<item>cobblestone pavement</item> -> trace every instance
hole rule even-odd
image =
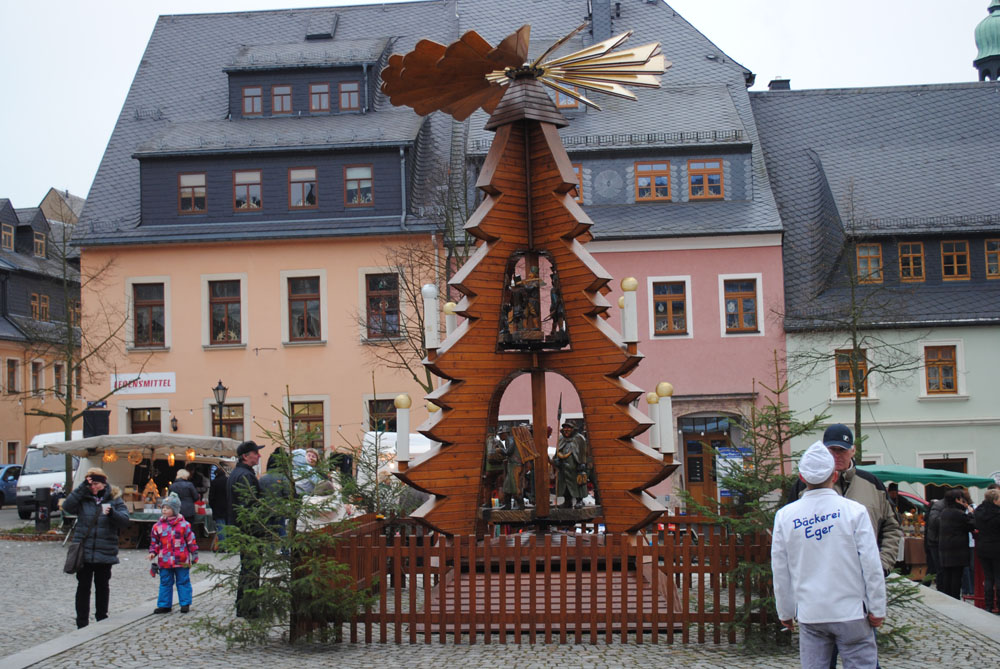
[[[3,612],[4,632],[0,637],[0,658],[76,630],[74,598],[77,584],[76,577],[62,572],[66,551],[60,541],[35,542],[0,540],[0,556],[5,594]],[[120,564],[113,566],[110,587],[110,613],[114,614],[156,597],[158,582],[148,575],[149,565],[146,550],[123,550],[119,552]],[[216,563],[222,556],[203,551],[200,560]],[[205,577],[193,572],[192,580],[197,581]],[[150,602],[150,611],[156,605]]]
[[[704,644],[675,645],[644,643],[613,644],[581,645],[505,645],[476,643],[440,644],[395,645],[391,640],[385,644],[305,644],[290,649],[276,637],[264,647],[226,649],[225,642],[189,625],[201,615],[231,616],[232,596],[217,591],[196,596],[191,613],[149,616],[52,657],[35,666],[73,668],[90,665],[106,667],[221,667],[262,665],[278,667],[429,667],[460,666],[466,669],[503,665],[529,668],[558,666],[562,669],[631,666],[774,669],[799,666],[795,649],[775,654],[748,654],[739,646]],[[5,617],[6,634],[0,637],[0,667],[3,657],[74,630],[73,601],[75,578],[61,573],[64,550],[59,543],[27,543],[0,540],[0,559],[12,588],[26,596],[8,599],[9,615]],[[883,667],[923,669],[953,665],[967,669],[994,668],[1000,653],[1000,633],[993,638],[955,625],[940,612],[922,604],[908,604],[900,616],[913,625],[912,642],[904,648],[881,653]],[[144,551],[121,551],[122,564],[115,567],[112,579],[112,613],[149,601],[156,593],[155,581],[148,576]],[[203,554],[203,560],[217,562],[224,556]],[[178,656],[178,643],[187,650]]]

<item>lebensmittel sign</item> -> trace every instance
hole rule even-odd
[[[161,373],[117,374],[111,374],[111,390],[119,395],[174,393],[176,389],[176,375],[172,372],[161,372]]]

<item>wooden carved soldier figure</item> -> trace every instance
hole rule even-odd
[[[514,438],[505,432],[500,432],[501,439],[497,449],[502,455],[504,459],[504,480],[502,488],[504,495],[503,509],[523,509],[523,492],[521,487],[522,459]]]
[[[586,478],[586,442],[582,435],[577,434],[575,426],[569,422],[564,422],[561,428],[561,433],[553,460],[553,464],[557,474],[556,495],[563,497],[563,508],[574,508],[573,498],[576,498],[575,508],[582,508],[583,500],[587,493]]]

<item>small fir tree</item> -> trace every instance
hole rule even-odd
[[[822,415],[800,420],[788,408],[783,400],[791,386],[782,373],[776,351],[774,355],[775,383],[769,386],[754,380],[754,396],[762,389],[761,402],[753,404],[740,420],[745,450],[742,466],[719,467],[718,486],[731,492],[731,503],[695,500],[687,491],[680,492],[688,509],[717,523],[744,545],[759,545],[773,526],[775,514],[782,504],[782,492],[791,485],[795,477],[791,463],[792,455],[784,449],[793,437],[816,431],[828,416]],[[788,636],[779,634],[781,627],[776,615],[769,552],[754,556],[741,558],[730,574],[735,583],[749,591],[749,600],[743,598],[734,613],[732,625],[745,631],[744,642],[749,646],[787,645]],[[719,452],[706,444],[707,448],[717,456]]]
[[[225,638],[229,646],[267,643],[276,632],[290,643],[318,636],[321,640],[340,639],[341,625],[360,609],[373,601],[371,593],[355,589],[347,567],[332,558],[338,541],[337,532],[347,528],[350,521],[326,521],[336,516],[343,502],[339,494],[324,496],[295,496],[295,484],[301,480],[329,480],[332,474],[323,458],[312,468],[303,467],[293,453],[308,446],[319,434],[295,429],[291,408],[277,409],[283,419],[277,432],[258,426],[267,440],[278,446],[271,470],[278,478],[253,507],[238,509],[237,525],[228,525],[220,547],[230,555],[221,565],[199,565],[197,569],[207,572],[217,579],[217,587],[235,595],[239,584],[241,556],[260,574],[259,585],[244,591],[249,610],[257,610],[257,616],[233,619],[228,615],[208,615],[196,621],[200,627]]]

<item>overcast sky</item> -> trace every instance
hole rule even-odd
[[[5,104],[0,105],[0,197],[10,198],[16,207],[36,206],[51,186],[86,195],[158,15],[213,11],[235,11],[359,3],[342,1],[274,0],[0,0],[0,42],[4,52],[0,75]],[[669,4],[732,58],[758,75],[754,89],[762,89],[777,74],[790,79],[793,88],[851,87],[975,81],[973,29],[987,14],[987,0],[677,0]],[[663,44],[663,50],[670,59],[670,44]],[[622,0],[623,4],[645,0]]]

